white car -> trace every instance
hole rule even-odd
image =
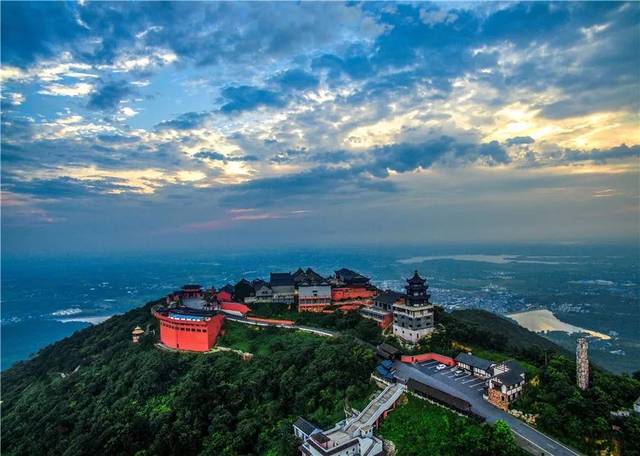
[[[438,364],[436,367],[436,369],[440,371],[441,370],[446,369],[447,366],[443,364]]]

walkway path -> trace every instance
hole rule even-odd
[[[365,427],[372,427],[386,411],[390,409],[404,392],[406,388],[400,384],[393,384],[388,386],[374,399],[368,404],[348,426],[344,431],[350,435],[356,435],[359,430]]]
[[[267,323],[263,321],[254,321],[245,319],[240,317],[236,317],[228,315],[225,315],[225,318],[231,321],[249,325],[265,327],[274,327],[286,329],[294,329],[306,332],[314,333],[314,334],[326,337],[335,337],[340,335],[340,333],[335,331],[328,330],[323,328],[318,328],[299,325],[276,324],[272,323]]]

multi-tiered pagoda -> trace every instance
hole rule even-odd
[[[407,280],[405,303],[395,303],[393,306],[394,314],[393,329],[394,335],[410,343],[416,343],[422,338],[430,334],[434,329],[434,319],[433,306],[429,300],[430,296],[427,292],[428,286],[425,280],[415,271],[414,276]]]

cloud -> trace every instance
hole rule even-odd
[[[414,144],[397,144],[375,148],[372,152],[374,159],[373,163],[367,168],[375,177],[387,177],[389,170],[403,173],[421,169],[427,169],[439,162],[453,164],[467,164],[479,160],[485,160],[489,164],[504,164],[509,163],[510,159],[503,147],[496,141],[481,144],[465,143],[459,143],[453,138],[446,135],[420,143]]]
[[[203,159],[223,161],[259,161],[259,157],[252,155],[233,156],[229,156],[213,151],[201,151],[194,154],[194,158]]]
[[[104,83],[93,92],[89,100],[87,107],[96,110],[111,110],[117,107],[120,101],[132,93],[132,89],[127,81],[122,80],[120,81],[113,81]]]
[[[206,112],[187,112],[171,120],[161,122],[154,127],[158,129],[190,130],[195,128],[199,128],[210,115]]]
[[[56,84],[50,84],[43,87],[38,93],[44,95],[75,97],[81,97],[90,94],[94,89],[93,85],[88,83],[81,82],[70,85]]]
[[[606,162],[610,160],[620,160],[640,157],[640,145],[634,145],[630,147],[624,144],[608,149],[593,149],[589,151],[571,150],[562,151],[561,160],[568,163],[572,163],[578,161],[587,161]]]
[[[507,139],[506,144],[510,146],[513,145],[524,145],[533,144],[535,141],[532,137],[528,136],[516,136],[518,137],[514,137]]]
[[[286,89],[302,90],[316,87],[318,85],[319,81],[317,77],[300,69],[291,69],[278,74],[273,78],[273,82],[279,85],[281,88]]]
[[[279,94],[273,91],[249,86],[239,86],[237,87],[227,87],[222,90],[221,94],[224,101],[220,109],[224,113],[240,112],[254,109],[258,107],[281,107],[285,105],[285,101],[281,98]]]
[[[19,106],[23,104],[26,98],[22,93],[14,92],[6,92],[1,95],[2,110],[8,110]]]

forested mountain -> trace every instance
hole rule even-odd
[[[2,373],[2,454],[33,455],[135,454],[140,455],[298,455],[290,424],[299,414],[327,428],[344,417],[344,407],[363,407],[375,389],[369,378],[376,364],[372,344],[393,339],[380,333],[373,323],[356,314],[300,315],[300,323],[339,330],[345,336],[325,338],[296,331],[272,328],[260,329],[227,321],[220,345],[254,353],[252,361],[244,361],[234,353],[187,354],[157,349],[156,320],[149,314],[152,303],[79,332],[40,351],[34,358],[16,365]],[[634,415],[622,423],[618,432],[611,431],[610,411],[628,408],[640,392],[640,382],[629,376],[616,376],[594,367],[591,387],[586,393],[575,388],[575,367],[571,354],[504,318],[480,311],[446,312],[437,308],[438,332],[413,349],[453,355],[464,349],[497,361],[514,356],[526,367],[528,379],[527,392],[513,407],[538,415],[538,427],[590,455],[619,446],[625,455],[640,455],[640,418]],[[474,424],[433,407],[415,408],[415,401],[406,406],[413,410],[422,410],[426,416],[414,419],[417,427],[429,423],[457,429],[456,446],[470,453],[515,454],[519,451],[504,441],[500,430]],[[425,432],[418,427],[407,434],[407,442],[398,442],[398,454],[449,454]],[[399,416],[383,428],[388,436],[398,438],[403,416],[414,412],[399,410]],[[131,330],[137,325],[149,330],[138,345],[131,342]]]

